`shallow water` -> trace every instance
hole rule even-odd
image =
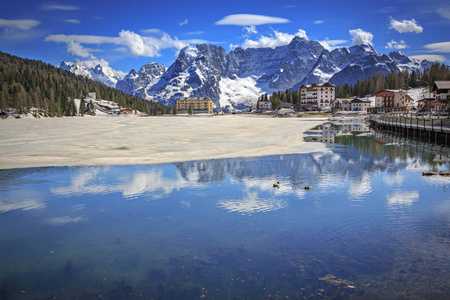
[[[449,299],[450,214],[450,179],[441,176],[423,177],[421,171],[449,169],[449,164],[434,163],[432,157],[374,143],[370,137],[346,137],[323,152],[306,154],[186,162],[174,164],[132,166],[62,167],[2,170],[0,178],[0,299],[264,299],[293,299],[330,297],[376,299],[420,298]],[[280,188],[272,187],[279,180]]]

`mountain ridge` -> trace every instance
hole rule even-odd
[[[209,97],[213,99],[216,110],[227,109],[241,109],[254,104],[260,95],[280,90],[297,89],[303,84],[330,82],[336,85],[345,83],[352,84],[363,78],[374,76],[378,71],[385,75],[391,72],[398,72],[405,69],[414,70],[422,70],[430,67],[432,62],[410,58],[400,51],[392,52],[388,55],[378,53],[370,44],[364,44],[327,50],[317,41],[294,37],[289,44],[273,48],[235,48],[227,54],[224,48],[220,46],[202,44],[183,48],[173,64],[167,68],[152,62],[145,65],[137,72],[133,69],[122,79],[116,77],[108,78],[108,74],[114,74],[107,68],[102,67],[86,70],[79,65],[62,62],[62,68],[71,65],[70,71],[85,74],[125,92],[150,100],[172,106],[178,97],[186,96]]]

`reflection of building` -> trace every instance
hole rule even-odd
[[[300,88],[300,105],[305,108],[319,108],[330,107],[335,98],[335,86],[329,83],[325,83],[321,85],[315,83],[311,85],[302,85]]]
[[[413,107],[414,103],[412,98],[403,90],[388,90],[387,89],[375,93],[375,107],[368,108],[367,112],[407,112]]]
[[[367,135],[369,132],[369,124],[363,119],[359,119],[345,118],[325,123],[305,132],[305,136],[304,140],[307,142],[316,142],[331,143],[335,143],[335,137],[345,135],[358,135],[362,134]]]
[[[184,97],[177,99],[176,102],[177,111],[181,113],[184,112],[188,112],[190,107],[192,107],[194,113],[203,113],[212,114],[213,112],[213,102],[211,98],[203,97]]]

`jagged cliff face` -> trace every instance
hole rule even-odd
[[[115,87],[120,90],[126,93],[132,94],[144,98],[148,98],[147,90],[155,84],[159,79],[167,70],[167,69],[164,65],[160,65],[154,62],[152,62],[147,64],[140,68],[139,72],[137,72],[133,69],[122,79],[118,81]]]
[[[211,97],[217,110],[224,109],[244,108],[254,104],[261,94],[280,90],[297,89],[303,84],[331,82],[337,85],[346,83],[353,84],[358,80],[380,72],[385,75],[391,72],[397,72],[404,69],[423,69],[430,66],[431,62],[415,60],[407,57],[401,52],[392,52],[388,55],[377,53],[371,45],[356,45],[349,48],[337,48],[330,52],[318,42],[295,37],[290,44],[273,49],[269,48],[245,49],[237,48],[227,53],[221,46],[207,45],[188,46],[181,50],[177,59],[169,68],[153,63],[146,64],[137,73],[134,69],[121,80],[116,79],[115,87],[127,93],[134,94],[143,98],[172,105],[179,96]],[[62,63],[60,67],[99,80],[94,76],[113,85],[114,79],[107,81],[103,70],[85,70],[74,64],[67,66]],[[103,77],[94,75],[101,72]]]

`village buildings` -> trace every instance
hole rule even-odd
[[[414,102],[412,98],[403,90],[392,90],[386,89],[375,93],[375,107],[371,107],[366,110],[369,112],[375,113],[380,112],[407,112],[411,110],[414,106]]]
[[[315,83],[311,85],[302,85],[300,88],[300,106],[304,108],[311,109],[319,109],[331,107],[331,103],[335,100],[335,95],[336,87],[330,83],[318,84]]]
[[[188,113],[190,108],[191,107],[194,113],[201,113],[212,114],[213,112],[213,102],[211,98],[205,97],[181,97],[176,100],[176,104],[175,104],[178,112],[181,113]]]

